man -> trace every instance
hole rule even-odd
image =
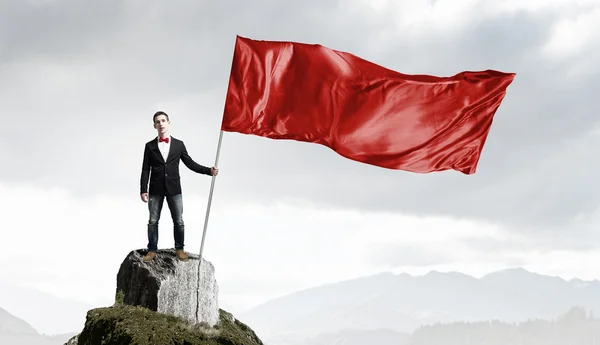
[[[183,142],[169,135],[170,120],[166,112],[158,111],[153,116],[153,125],[158,133],[158,137],[145,144],[141,176],[141,186],[140,194],[142,201],[148,203],[149,213],[149,221],[147,226],[148,236],[148,253],[143,259],[145,263],[153,260],[156,255],[158,240],[158,225],[164,201],[166,199],[174,226],[174,237],[177,256],[181,261],[186,261],[188,257],[184,250],[184,224],[182,216],[183,211],[182,194],[179,171],[179,165],[180,159],[191,170],[197,173],[213,176],[218,175],[218,169],[214,167],[209,168],[196,163],[189,155]],[[148,181],[150,186],[148,191]]]

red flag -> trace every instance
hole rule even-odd
[[[287,139],[322,144],[349,159],[381,167],[423,173],[453,169],[466,174],[475,174],[478,161],[493,120],[494,115],[516,74],[490,70],[475,72],[462,72],[450,77],[401,74],[350,54],[315,45],[291,42],[259,41],[237,36],[222,125],[222,131],[243,133],[275,139]]]

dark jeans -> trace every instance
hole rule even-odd
[[[148,205],[149,211],[148,234],[148,251],[157,251],[158,239],[158,225],[164,201],[166,198],[173,222],[174,230],[175,249],[184,249],[184,223],[182,218],[183,208],[182,197],[181,193],[176,195],[168,195],[164,196],[160,195],[149,195]]]

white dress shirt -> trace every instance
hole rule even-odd
[[[170,149],[170,145],[172,141],[172,137],[168,136],[169,140],[169,142],[167,143],[159,141],[159,138],[157,138],[158,143],[158,147],[166,163],[167,159]]]

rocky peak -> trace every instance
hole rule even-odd
[[[146,263],[142,261],[142,257],[146,254],[146,250],[134,250],[127,255],[121,264],[117,277],[117,295],[121,296],[123,304],[134,306],[142,306],[154,311],[179,317],[191,323],[205,323],[210,326],[214,326],[219,319],[218,292],[214,266],[208,261],[203,258],[198,272],[200,260],[198,255],[188,253],[189,257],[188,261],[183,262],[178,259],[174,250],[159,250],[156,257],[150,262]]]

